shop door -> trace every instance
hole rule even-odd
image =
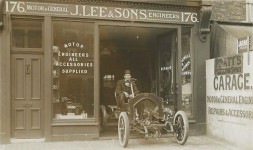
[[[12,88],[12,120],[11,118],[12,124],[12,134],[13,138],[43,138],[43,107],[42,78],[42,73],[43,55],[16,54],[11,55],[12,62],[11,64],[12,78],[11,82]]]
[[[171,106],[175,106],[175,110],[177,106],[177,94],[176,73],[176,59],[177,55],[176,48],[176,32],[174,31],[170,31],[172,32],[165,33],[159,36],[158,39],[158,51],[159,49],[158,58],[158,77],[159,81],[158,86],[157,92],[158,90],[158,95],[163,98],[164,102],[164,105]]]

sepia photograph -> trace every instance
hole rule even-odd
[[[145,150],[253,150],[253,0],[0,0],[0,150],[117,150],[122,149]]]

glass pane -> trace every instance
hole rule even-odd
[[[58,120],[65,119],[85,119],[94,117],[94,68],[93,70],[94,62],[94,53],[93,49],[94,41],[94,34],[93,23],[70,22],[64,21],[55,21],[53,24],[53,35],[54,39],[52,51],[53,59],[52,61],[53,69],[52,73],[53,77],[53,83],[52,87],[53,93],[53,118]]]
[[[41,40],[38,40],[38,37],[42,37],[42,32],[38,30],[29,30],[28,33],[28,47],[31,48],[38,48],[42,47],[42,43]]]
[[[171,39],[171,35],[166,35],[168,36],[164,36],[160,39],[159,40],[159,48],[160,52],[159,56],[160,60],[159,64],[160,74],[159,72],[160,84],[159,91],[160,91],[159,95],[166,101],[168,105],[174,105],[173,98],[173,71],[175,68],[174,69],[173,59],[172,44]]]
[[[25,40],[24,36],[25,34],[24,30],[16,29],[13,30],[13,34],[14,40],[13,41],[13,45],[16,47],[24,48],[25,44]]]
[[[182,107],[185,112],[186,112],[187,116],[192,116],[192,94],[191,71],[191,28],[182,28],[182,56],[181,60],[182,66]]]
[[[38,21],[28,21],[14,20],[13,23],[12,43],[12,47],[17,48],[42,48],[42,22]]]

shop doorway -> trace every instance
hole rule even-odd
[[[11,54],[11,81],[12,81],[11,85],[12,89],[11,96],[11,116],[12,114],[11,120],[12,126],[11,131],[12,137],[17,139],[38,138],[42,138],[43,136],[43,91],[42,93],[43,88],[42,83],[43,69],[43,55],[27,54]]]
[[[160,28],[138,27],[112,26],[100,26],[99,30],[100,38],[100,82],[100,104],[105,106],[112,105],[116,105],[116,102],[114,94],[115,87],[118,80],[123,79],[125,69],[130,69],[131,71],[132,77],[137,79],[137,85],[141,93],[152,93],[163,98],[167,105],[171,105],[176,104],[175,100],[176,96],[175,94],[176,86],[176,71],[177,43],[176,39],[177,35],[177,30],[174,28]],[[117,135],[117,119],[114,123],[108,121],[107,126],[101,135],[104,136]],[[106,110],[110,111],[110,108],[106,107]]]

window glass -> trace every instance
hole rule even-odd
[[[86,119],[94,117],[94,68],[93,70],[94,62],[94,54],[93,47],[94,43],[93,39],[94,35],[94,24],[92,23],[73,22],[63,21],[55,21],[53,24],[53,33],[52,64],[52,72],[53,82],[52,86],[53,96],[53,118],[58,120],[67,119]]]
[[[28,47],[33,48],[39,48],[43,46],[41,45],[42,43],[40,39],[39,41],[37,37],[42,37],[42,32],[38,30],[29,30],[28,33]]]
[[[14,20],[13,23],[12,42],[12,47],[15,48],[42,48],[42,22],[40,21],[30,21],[18,20]]]
[[[187,116],[192,116],[192,82],[191,77],[192,79],[191,62],[191,30],[190,26],[189,28],[184,27],[183,29],[182,27],[182,56],[181,60],[182,66],[182,107],[185,112],[186,112]]]

